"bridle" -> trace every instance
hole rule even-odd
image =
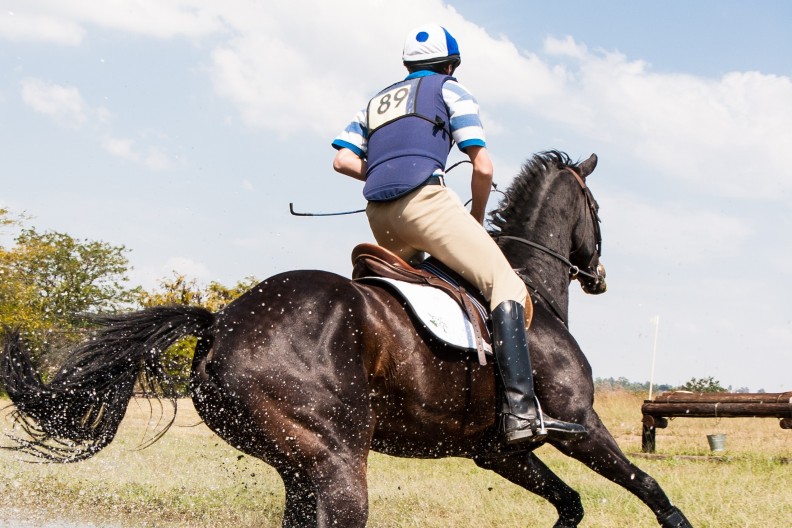
[[[591,222],[594,233],[596,250],[589,262],[587,269],[592,270],[594,275],[578,270],[578,273],[593,279],[596,281],[601,279],[600,274],[597,268],[602,251],[602,237],[600,225],[601,221],[599,217],[597,204],[590,190],[587,186],[584,180],[577,171],[571,167],[566,167],[567,170],[572,173],[579,185],[583,193],[585,200],[585,204],[588,209]],[[574,254],[581,249],[579,248],[573,250],[571,254]],[[578,274],[574,274],[573,279],[574,277]]]
[[[579,276],[584,276],[596,282],[603,280],[602,275],[598,268],[599,260],[601,256],[602,240],[600,225],[601,221],[598,214],[596,202],[590,190],[587,186],[584,180],[576,170],[571,167],[565,167],[575,178],[580,187],[585,199],[585,203],[589,213],[589,217],[592,222],[596,244],[596,252],[592,256],[586,270],[582,270],[571,262],[568,258],[549,248],[543,245],[524,238],[510,235],[497,235],[493,238],[500,240],[512,240],[537,249],[559,260],[568,266],[570,279],[575,279]],[[573,254],[580,250],[580,247],[572,251]]]
[[[586,270],[582,270],[563,255],[543,245],[524,238],[510,235],[496,235],[492,238],[518,242],[543,252],[562,262],[569,267],[569,276],[570,280],[583,276],[592,280],[595,285],[604,280],[604,270],[599,263],[601,255],[602,239],[597,205],[590,190],[586,185],[584,180],[576,170],[571,167],[565,167],[575,178],[580,187],[585,199],[585,205],[588,209],[589,213],[588,217],[591,221],[593,228],[596,244],[596,251],[592,256]],[[515,270],[527,286],[539,294],[563,323],[567,325],[565,314],[554,298],[541,282],[535,281],[522,270]],[[574,254],[582,248],[573,249],[570,254]]]

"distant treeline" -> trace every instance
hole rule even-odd
[[[732,386],[722,387],[719,382],[712,377],[705,378],[692,378],[683,385],[659,384],[654,384],[652,391],[657,394],[667,391],[680,390],[685,390],[693,392],[723,392],[746,393],[751,392],[748,387],[741,387],[733,390]],[[632,392],[649,392],[650,382],[635,382],[623,377],[616,378],[612,377],[608,378],[598,378],[594,381],[596,389],[604,391],[613,390],[620,390]],[[758,389],[756,393],[764,393],[765,389]]]
[[[650,382],[635,382],[623,377],[616,378],[612,377],[608,378],[598,378],[594,381],[596,390],[622,390],[632,392],[649,392]],[[675,390],[677,386],[666,384],[655,384],[652,391],[661,392]]]

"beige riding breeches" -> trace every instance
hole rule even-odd
[[[397,254],[405,260],[409,260],[421,251],[427,252],[448,266],[478,288],[489,302],[492,310],[505,300],[517,301],[524,306],[527,294],[525,284],[514,271],[500,249],[483,227],[473,218],[453,191],[442,185],[425,185],[398,199],[386,202],[369,202],[366,211],[372,231],[378,244]]]

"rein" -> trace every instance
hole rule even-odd
[[[600,278],[596,275],[582,270],[579,267],[571,263],[571,261],[562,255],[542,245],[524,238],[508,235],[500,235],[493,237],[496,239],[513,240],[542,251],[561,261],[569,267],[569,274],[571,279],[575,279],[579,274],[597,281]]]
[[[550,307],[552,310],[567,328],[569,326],[562,310],[548,290],[540,283],[536,282],[529,276],[522,271],[524,270],[516,270],[518,275],[526,285],[539,295]]]

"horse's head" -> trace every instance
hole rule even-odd
[[[587,184],[587,178],[595,169],[597,162],[597,156],[593,153],[587,160],[581,163],[576,167],[567,167],[568,171],[574,176],[581,189],[582,197],[578,216],[572,232],[572,249],[568,258],[572,265],[570,271],[571,278],[578,280],[583,290],[589,294],[602,294],[607,290],[605,267],[600,261],[602,241],[598,211],[599,207]]]
[[[513,266],[521,270],[524,280],[536,289],[547,289],[537,284],[546,284],[548,288],[559,291],[573,279],[577,279],[586,293],[599,294],[606,292],[605,269],[600,262],[601,248],[601,236],[597,204],[586,182],[597,165],[597,156],[592,154],[585,162],[575,164],[564,152],[548,151],[536,155],[528,161],[505,193],[499,208],[491,213],[491,234],[497,239]],[[565,265],[567,273],[552,275],[551,269],[562,270]],[[547,265],[555,260],[557,267]]]

